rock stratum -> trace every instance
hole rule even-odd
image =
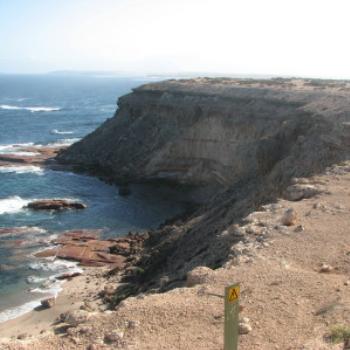
[[[340,133],[349,127],[347,121],[350,110],[347,100],[350,90],[346,84],[329,84],[318,86],[314,81],[286,80],[279,79],[259,82],[228,79],[173,80],[144,85],[119,99],[117,112],[114,117],[108,120],[94,132],[65,151],[59,158],[63,162],[74,163],[92,171],[104,174],[116,182],[135,182],[155,180],[166,180],[195,185],[215,185],[228,186],[248,178],[266,175],[281,161],[287,158],[290,168],[297,162],[299,170],[294,170],[297,175],[301,168],[305,172],[323,165],[332,155],[332,150],[338,152],[339,138],[331,138],[334,133]],[[315,149],[310,155],[310,148]],[[288,170],[293,176],[293,169]]]
[[[200,264],[215,268],[221,266],[232,255],[231,246],[243,239],[232,227],[251,212],[283,195],[298,200],[317,192],[316,188],[294,183],[296,178],[308,177],[321,172],[328,166],[348,159],[350,146],[350,83],[344,82],[291,79],[278,79],[261,81],[218,78],[198,78],[190,80],[172,80],[144,85],[119,99],[117,113],[91,134],[61,153],[58,158],[60,162],[74,164],[78,167],[120,183],[152,181],[168,181],[207,189],[204,204],[183,219],[170,221],[160,229],[150,234],[145,251],[139,263],[143,273],[132,279],[138,281],[136,292],[151,288],[167,289],[181,284],[187,272]],[[220,234],[227,230],[227,235]]]

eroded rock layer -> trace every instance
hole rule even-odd
[[[287,187],[292,185],[294,177],[307,177],[322,171],[329,165],[349,158],[350,134],[350,83],[344,82],[275,79],[264,81],[201,78],[189,80],[173,80],[141,86],[119,100],[116,115],[87,137],[59,155],[60,162],[70,163],[118,182],[155,181],[168,180],[212,189],[204,204],[186,219],[175,221],[150,234],[145,251],[138,263],[143,273],[129,279],[138,282],[136,289],[155,288],[167,289],[182,283],[187,272],[197,266],[220,267],[232,252],[229,247],[243,240],[241,236],[236,234],[233,226],[251,212],[285,194]],[[294,188],[293,193],[295,198],[299,196]]]
[[[280,80],[260,82],[247,82],[229,79],[195,79],[193,80],[173,80],[141,86],[129,94],[120,98],[116,115],[83,140],[72,146],[60,156],[60,161],[78,164],[84,168],[101,173],[117,181],[137,181],[166,179],[195,185],[212,184],[229,185],[247,177],[265,174],[280,160],[287,156],[293,146],[304,144],[312,133],[329,132],[335,125],[329,123],[329,116],[333,120],[345,122],[350,109],[346,101],[350,87],[338,86],[321,89],[305,81]],[[327,142],[333,147],[331,138]]]

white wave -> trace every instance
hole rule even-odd
[[[4,167],[0,167],[0,173],[14,173],[21,174],[30,173],[34,173],[38,175],[43,175],[44,172],[42,168],[37,166],[2,166]]]
[[[30,290],[31,293],[41,294],[45,294],[45,297],[50,298],[52,297],[57,298],[58,294],[63,290],[62,286],[65,281],[57,281],[54,276],[47,279],[34,276],[30,276],[26,279],[28,283],[39,283],[44,281],[43,285],[39,288],[35,288]],[[14,319],[27,313],[40,306],[41,306],[41,299],[36,299],[36,300],[28,302],[20,306],[11,308],[4,311],[0,313],[0,323],[5,322],[9,320]]]
[[[63,135],[74,134],[74,131],[60,131],[56,129],[54,129],[49,132],[52,134]]]
[[[62,281],[58,281],[51,279],[46,280],[41,287],[35,288],[30,290],[31,293],[36,293],[47,294],[54,297],[58,297],[57,296],[62,290]]]
[[[82,272],[82,268],[81,270],[77,265],[79,263],[75,262],[64,260],[59,259],[51,260],[51,262],[49,258],[44,261],[37,261],[29,264],[29,268],[33,270],[39,271],[52,272],[60,272],[57,276],[61,274],[61,273],[70,272]]]
[[[19,144],[14,144],[0,145],[0,153],[8,153],[15,152],[20,149],[27,147],[31,147],[34,146],[34,143],[17,143]]]
[[[26,110],[32,112],[32,113],[37,112],[53,112],[61,110],[61,108],[59,107],[55,107],[37,106],[33,106],[23,107],[14,105],[10,105],[2,104],[1,106],[0,104],[0,109],[7,110]]]
[[[33,276],[29,276],[26,278],[26,282],[30,284],[35,284],[40,283],[46,280],[47,279],[43,277]]]
[[[43,278],[36,276],[30,276],[26,279],[28,283],[44,283],[39,288],[35,288],[30,290],[31,293],[35,293],[44,294],[48,297],[53,297],[57,298],[58,294],[63,290],[62,286],[65,282],[65,280],[58,281],[56,278],[64,273],[72,273],[76,272],[83,273],[82,269],[78,267],[78,263],[65,260],[52,260],[52,258],[47,258],[45,262],[34,262],[28,265],[33,270],[40,270],[48,272],[58,272],[48,278]],[[41,305],[41,299],[37,299],[26,303],[20,306],[8,309],[0,313],[0,323],[19,317],[31,311]]]
[[[41,298],[37,300],[31,301],[24,304],[20,306],[8,309],[2,312],[0,312],[0,323],[5,322],[9,320],[14,319],[27,313],[31,311],[37,307],[41,305]]]
[[[23,151],[24,148],[29,147],[34,147],[36,146],[32,143],[24,143],[20,144],[14,144],[4,145],[0,145],[0,154],[11,154],[17,156],[33,156],[40,155],[40,153],[38,152],[27,151]]]
[[[6,105],[2,104],[1,106],[0,104],[0,109],[9,110],[20,110],[21,108],[17,106]]]
[[[26,107],[25,109],[30,111],[33,112],[52,112],[59,111],[62,109],[58,107]]]
[[[81,138],[66,138],[68,139],[63,139],[57,140],[57,141],[53,143],[49,143],[49,144],[42,147],[52,147],[69,146],[81,140]]]
[[[25,200],[18,196],[12,196],[14,197],[9,197],[4,199],[0,199],[0,214],[11,213],[15,213],[20,211],[31,201],[29,200]]]

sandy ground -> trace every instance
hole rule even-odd
[[[250,332],[240,336],[239,350],[310,350],[343,349],[343,344],[333,344],[327,339],[333,326],[350,324],[350,163],[330,169],[324,174],[308,180],[308,184],[321,186],[324,192],[309,199],[293,202],[282,199],[275,204],[266,206],[259,212],[252,213],[240,229],[247,230],[246,234],[258,237],[264,231],[263,243],[242,246],[242,254],[233,256],[221,269],[206,271],[195,286],[178,288],[163,294],[150,294],[126,299],[113,311],[99,311],[91,314],[89,319],[61,334],[54,335],[51,330],[39,336],[8,342],[3,338],[0,349],[24,350],[45,349],[124,349],[147,350],[164,349],[195,350],[223,350],[223,297],[224,287],[233,282],[241,282],[241,304],[244,308],[239,317],[249,317]],[[68,283],[53,309],[29,314],[16,320],[0,326],[1,337],[8,337],[25,331],[34,335],[45,329],[52,329],[51,325],[56,316],[65,309],[79,306],[85,296],[96,295],[96,287],[102,288],[101,277],[86,284],[86,277],[80,277]],[[292,207],[298,216],[293,226],[283,226],[280,221],[286,211]],[[237,253],[237,246],[231,249]],[[321,271],[325,263],[328,267]]]

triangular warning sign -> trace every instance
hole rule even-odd
[[[228,295],[228,300],[229,302],[233,302],[237,300],[239,297],[239,287],[232,287],[234,288],[230,288]]]

